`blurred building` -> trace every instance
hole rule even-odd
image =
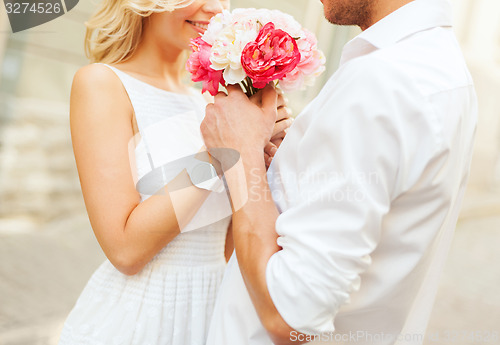
[[[0,219],[15,220],[27,225],[47,221],[63,215],[82,211],[81,194],[71,148],[68,117],[69,111],[68,105],[72,76],[79,67],[86,63],[83,53],[84,22],[93,6],[89,1],[81,1],[78,7],[69,13],[50,22],[35,28],[12,34],[4,7],[0,7]]]
[[[455,29],[465,55],[474,80],[479,102],[479,118],[468,192],[463,211],[462,218],[475,215],[500,214],[500,63],[500,23],[498,19],[500,15],[500,2],[496,0],[454,0],[455,17]]]

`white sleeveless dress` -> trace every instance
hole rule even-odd
[[[100,266],[90,279],[65,322],[59,344],[64,345],[130,345],[201,345],[205,343],[217,291],[226,265],[224,253],[225,239],[230,218],[226,217],[216,222],[192,231],[182,233],[161,250],[138,274],[131,276],[123,275],[107,260]],[[200,142],[199,126],[205,114],[206,101],[200,93],[192,89],[192,95],[172,93],[155,87],[139,80],[111,66],[107,66],[116,73],[123,83],[133,106],[140,135],[149,128],[154,128],[155,124],[178,115],[181,120],[184,114],[196,115],[182,124],[194,133],[198,133]],[[154,147],[144,149],[146,144],[142,139],[135,151],[136,172],[139,179],[151,170],[151,158],[145,152],[155,151]],[[168,148],[168,152],[186,149],[177,146]],[[218,202],[216,198],[210,201],[211,207]],[[149,196],[141,194],[142,202]]]

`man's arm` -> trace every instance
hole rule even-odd
[[[261,321],[275,344],[287,344],[292,330],[281,317],[273,303],[266,286],[266,266],[270,257],[280,249],[276,241],[278,237],[275,230],[275,223],[279,213],[273,201],[266,177],[266,164],[263,151],[272,136],[277,116],[276,112],[278,96],[272,87],[268,86],[262,93],[262,108],[249,101],[239,88],[228,87],[229,97],[220,93],[215,98],[215,104],[207,105],[207,114],[201,128],[204,139],[210,153],[221,162],[230,193],[234,211],[232,223],[234,243],[241,271],[246,285]],[[236,150],[240,155],[238,164],[225,166],[226,158],[223,153]],[[234,109],[246,109],[244,116],[234,116]]]
[[[275,230],[275,224],[279,213],[273,200],[267,180],[264,158],[257,152],[242,152],[241,159],[243,163],[248,191],[248,200],[243,207],[236,211],[233,216],[233,231],[235,250],[242,275],[247,289],[261,321],[275,345],[294,344],[300,344],[300,342],[290,340],[290,332],[294,330],[281,317],[272,300],[266,284],[266,268],[270,257],[281,249],[277,244],[278,235]],[[239,174],[233,174],[229,173],[224,174],[230,191],[240,188],[242,181]]]

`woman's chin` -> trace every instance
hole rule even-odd
[[[185,49],[190,49],[190,46],[191,40],[195,39],[201,36],[201,35],[196,33],[194,34],[190,34],[188,39],[187,42],[187,48]]]

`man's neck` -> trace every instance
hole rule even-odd
[[[380,0],[375,2],[372,14],[368,23],[363,23],[359,25],[362,30],[365,30],[377,22],[390,14],[398,9],[415,0]]]

